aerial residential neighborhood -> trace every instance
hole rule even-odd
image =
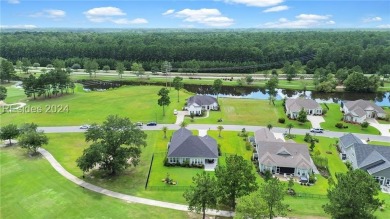
[[[244,219],[279,219],[368,218],[389,219],[390,213],[390,22],[388,1],[287,1],[269,0],[178,1],[53,1],[3,0],[0,7],[0,218],[20,219],[51,218],[73,218]]]

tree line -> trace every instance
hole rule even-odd
[[[304,64],[308,63],[307,73],[312,74],[316,68],[325,67],[331,62],[335,63],[337,69],[346,67],[351,68],[357,65],[361,67],[364,73],[376,73],[382,65],[390,63],[390,43],[388,32],[376,31],[340,31],[336,32],[316,31],[294,32],[254,32],[244,31],[166,32],[136,31],[102,33],[92,32],[8,32],[0,33],[2,41],[0,45],[1,55],[14,63],[25,58],[29,59],[32,63],[39,63],[42,67],[52,63],[55,59],[64,61],[65,67],[70,67],[76,63],[83,66],[86,59],[91,59],[96,61],[100,67],[107,66],[111,69],[115,69],[116,62],[123,62],[126,69],[130,69],[133,62],[142,63],[145,70],[150,71],[154,68],[160,68],[163,61],[171,61],[173,71],[226,72],[249,72],[282,67],[285,61],[301,60]]]

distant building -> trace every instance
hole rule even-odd
[[[344,113],[344,121],[358,123],[363,123],[368,118],[383,118],[387,117],[385,112],[382,108],[371,101],[364,100],[358,99],[360,100],[352,101],[344,101],[342,105],[342,110]]]
[[[321,107],[315,100],[302,98],[297,98],[295,99],[287,99],[285,103],[285,106],[286,114],[289,118],[294,119],[298,117],[299,111],[304,110],[307,114],[308,115],[322,115],[322,109]]]
[[[187,103],[185,108],[190,114],[193,113],[196,115],[200,115],[203,109],[204,110],[218,110],[219,106],[218,105],[217,99],[211,96],[203,95],[196,95],[191,97],[187,100]]]

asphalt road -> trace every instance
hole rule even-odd
[[[46,133],[70,133],[85,132],[85,129],[80,129],[79,126],[61,126],[57,127],[40,127],[39,130],[43,130]],[[259,126],[237,125],[223,125],[225,131],[241,131],[244,127],[248,131],[252,132],[257,130],[260,128],[264,128],[264,126]],[[353,133],[361,139],[365,140],[369,138],[372,141],[390,142],[390,137],[386,136],[373,135],[363,134],[359,134]],[[207,129],[212,130],[217,130],[218,124],[190,124],[186,127],[191,130]],[[163,126],[167,126],[171,130],[176,130],[180,128],[180,126],[175,124],[159,124],[156,126],[145,126],[147,125],[142,126],[142,130],[161,130]],[[324,133],[316,133],[313,135],[318,136],[331,137],[338,138],[348,133],[345,132],[340,132],[326,131],[325,129]],[[293,128],[291,130],[291,134],[304,135],[310,131],[307,129],[301,129]],[[273,127],[272,132],[279,133],[284,133],[289,131],[285,128]]]

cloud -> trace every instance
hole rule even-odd
[[[18,4],[21,2],[18,0],[8,0],[8,3],[13,4]]]
[[[234,20],[225,16],[222,16],[221,12],[217,9],[211,9],[204,8],[196,10],[189,9],[185,9],[181,11],[175,13],[175,17],[182,18],[183,18],[183,21],[188,22],[193,22],[203,24],[207,26],[214,27],[226,27],[230,26],[234,24]]]
[[[224,0],[224,2],[229,3],[243,4],[247,6],[256,7],[268,7],[280,4],[281,3],[285,1],[283,0]]]
[[[138,18],[131,20],[125,19],[127,18],[124,18],[120,19],[112,20],[113,23],[124,25],[135,24],[147,24],[148,22],[147,20],[142,18]]]
[[[377,26],[379,28],[390,28],[390,24],[385,24]]]
[[[121,10],[120,8],[112,7],[100,7],[98,8],[93,8],[89,10],[84,12],[84,14],[88,20],[92,22],[99,23],[106,22],[110,22],[121,25],[145,24],[149,23],[146,19],[142,18],[138,18],[130,20],[131,19],[125,18],[116,18],[119,17],[126,16],[126,13]]]
[[[382,18],[378,16],[374,17],[368,17],[363,19],[363,22],[366,23],[373,22],[377,22],[382,21]]]
[[[170,9],[165,12],[161,14],[163,15],[166,15],[173,14],[175,10],[174,9]]]
[[[262,25],[260,25],[260,27],[267,28],[312,28],[324,26],[329,25],[333,25],[337,22],[330,20],[331,16],[332,15],[327,15],[305,14],[301,14],[296,16],[296,20],[289,20],[285,18],[280,18],[278,21],[274,22],[269,22]]]
[[[57,19],[62,18],[66,16],[66,12],[62,10],[54,9],[47,9],[49,10],[44,10],[40,12],[35,13],[30,15],[30,17],[43,17]]]
[[[0,25],[0,28],[10,28],[25,29],[30,29],[37,28],[37,26],[36,25],[32,25],[29,24],[25,25]]]
[[[277,6],[269,8],[265,10],[263,10],[264,13],[275,12],[277,12],[287,10],[289,9],[289,7],[285,5],[279,5],[281,6]]]
[[[88,20],[89,20],[93,22],[105,22],[111,20],[113,16],[125,16],[126,14],[121,9],[114,7],[100,7],[98,8],[93,8],[89,10],[84,12],[84,13]]]

